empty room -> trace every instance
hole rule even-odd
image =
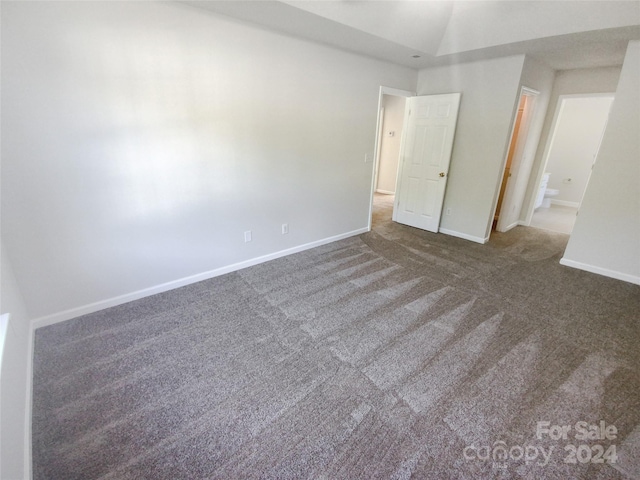
[[[640,479],[640,3],[636,1],[64,1],[0,1],[1,42],[0,299],[0,479],[476,479],[511,478]],[[587,122],[581,101],[602,99],[597,124]],[[566,228],[555,228],[558,211]]]

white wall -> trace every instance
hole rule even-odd
[[[549,153],[547,166],[545,170],[551,174],[547,188],[558,189],[560,193],[552,199],[552,203],[578,207],[582,199],[591,172],[591,168],[604,130],[613,98],[612,96],[566,98],[557,121],[554,136]]]
[[[377,190],[386,193],[395,193],[398,165],[406,100],[406,98],[392,95],[383,95],[382,107],[384,107],[384,116],[380,149],[380,160],[378,173]],[[393,132],[393,136],[389,135]]]
[[[620,77],[621,67],[604,67],[600,68],[594,68],[557,71],[552,94],[552,99],[555,103],[560,95],[575,94],[602,93],[612,93],[616,91],[617,85]]]
[[[621,73],[617,91],[596,163],[574,228],[561,263],[640,284],[640,134],[640,67],[640,41],[631,41],[628,47]]]
[[[36,319],[71,309],[63,317],[131,298],[131,293],[193,276],[335,236],[362,231],[367,228],[373,163],[364,163],[365,153],[373,154],[380,85],[415,91],[416,71],[263,30],[187,5],[151,2],[5,2],[2,7],[2,224],[6,246],[29,313]],[[243,243],[243,231],[253,230],[253,242]],[[281,223],[289,223],[290,234],[281,236]]]
[[[28,456],[25,450],[27,413],[28,362],[30,335],[29,319],[8,258],[2,244],[0,263],[0,314],[10,313],[9,322],[3,349],[0,376],[0,478],[6,480],[27,478],[30,467],[27,462]]]
[[[514,56],[434,68],[424,69],[419,72],[417,94],[422,95],[462,92],[461,101],[443,209],[451,209],[451,215],[443,215],[440,228],[443,232],[482,242],[487,236],[491,223],[509,140],[513,118],[518,102],[520,79],[525,59],[523,55]]]
[[[544,171],[544,161],[550,147],[550,137],[554,117],[557,113],[558,105],[558,100],[561,95],[577,94],[610,93],[615,92],[620,74],[620,67],[607,67],[603,68],[579,69],[556,72],[555,78],[544,123],[534,161],[527,191],[528,202],[523,210],[522,220],[526,223],[530,223],[534,208],[535,197]]]

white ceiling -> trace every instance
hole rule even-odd
[[[319,42],[346,50],[414,68],[418,68],[514,54],[528,54],[557,70],[622,65],[627,43],[630,39],[640,39],[640,1],[634,0],[547,0],[497,1],[493,0],[453,1],[438,0],[352,1],[348,0],[262,1],[231,0],[215,1],[183,0],[186,4],[253,23],[286,34]]]

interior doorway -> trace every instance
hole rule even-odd
[[[527,143],[530,126],[539,92],[526,87],[522,87],[512,131],[510,142],[502,178],[492,225],[492,230],[505,232],[519,224],[519,220],[529,178],[529,172],[521,168],[524,158],[525,147]]]
[[[526,97],[522,96],[519,104],[514,127],[511,139],[506,162],[500,189],[496,210],[493,221],[492,230],[495,230],[503,202],[507,181],[511,174],[511,167],[515,150],[516,142],[514,139],[518,137],[526,102]]]
[[[528,224],[534,227],[567,234],[571,233],[580,206],[586,190],[608,120],[609,113],[615,94],[608,94],[574,95],[563,95],[559,97],[553,122],[543,160],[542,177],[539,183],[533,214]]]
[[[403,133],[403,123],[406,98],[415,96],[415,92],[381,86],[379,94],[377,126],[376,132],[374,164],[370,196],[369,231],[376,224],[380,224],[391,220],[395,195],[399,157],[399,151]]]

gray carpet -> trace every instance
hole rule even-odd
[[[33,466],[35,479],[280,479],[537,478],[616,479],[640,478],[640,287],[558,265],[568,236],[519,227],[506,234],[495,234],[486,246],[389,222],[390,203],[383,198],[377,204],[372,232],[169,292],[37,330],[35,340],[33,418]],[[576,421],[600,425],[601,419],[618,430],[615,438],[577,440]],[[571,426],[567,439],[535,436],[538,422]],[[571,444],[579,451],[571,464]]]

